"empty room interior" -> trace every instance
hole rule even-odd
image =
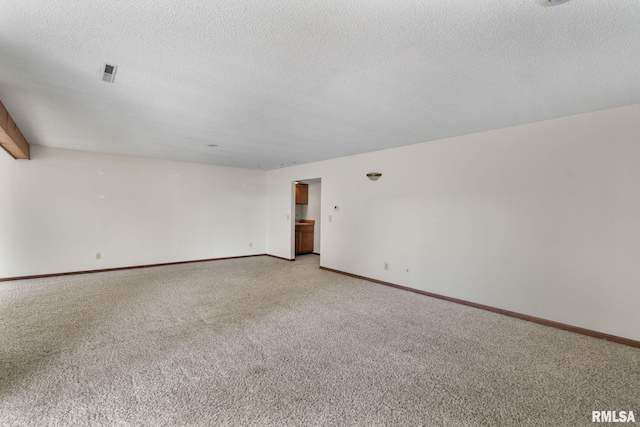
[[[640,6],[637,0],[329,1],[324,2],[201,0],[78,2],[4,0],[0,9],[0,314],[0,425],[363,426],[560,426],[636,424],[640,418]]]

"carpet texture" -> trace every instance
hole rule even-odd
[[[418,426],[591,426],[592,410],[632,411],[640,417],[640,349],[568,332],[376,284],[317,269],[319,257],[310,254],[292,262],[262,257],[0,283],[0,424],[9,426],[158,425],[230,426],[385,425]]]

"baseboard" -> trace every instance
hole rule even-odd
[[[146,268],[165,266],[184,264],[235,259],[246,258],[259,256],[263,256],[266,254],[255,254],[253,255],[249,255],[228,257],[194,260],[174,262],[154,264],[120,267],[110,268],[104,269],[88,270],[69,272],[46,274],[5,278],[0,278],[0,282],[31,279],[54,277],[71,275],[96,273]]]
[[[640,341],[630,339],[591,330],[554,321],[494,307],[463,300],[412,288],[392,283],[357,275],[321,266],[320,269],[364,280],[375,283],[400,289],[439,299],[477,308],[528,321],[560,329],[610,341],[634,347],[640,348]]]
[[[277,256],[269,254],[264,254],[267,256],[275,258],[282,260],[289,261],[295,261],[295,259],[291,259]]]

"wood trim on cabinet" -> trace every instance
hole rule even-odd
[[[507,310],[459,299],[396,284],[366,277],[333,269],[326,267],[320,266],[320,269],[375,283],[400,289],[443,300],[476,308],[501,314],[512,317],[576,333],[606,340],[634,347],[640,348],[640,341],[630,339],[587,329],[554,321],[541,318]]]
[[[106,272],[147,268],[184,264],[206,262],[245,258],[263,256],[266,254],[255,254],[253,255],[249,255],[228,257],[194,260],[174,262],[154,264],[143,265],[102,269],[57,273],[15,277],[5,278],[0,278],[0,282],[31,279],[54,277],[72,275],[97,273]]]

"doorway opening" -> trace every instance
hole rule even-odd
[[[321,233],[322,225],[321,202],[321,178],[295,180],[293,183],[295,191],[292,202],[295,215],[292,222],[293,230],[292,248],[293,260],[298,256],[307,255],[321,255]]]

